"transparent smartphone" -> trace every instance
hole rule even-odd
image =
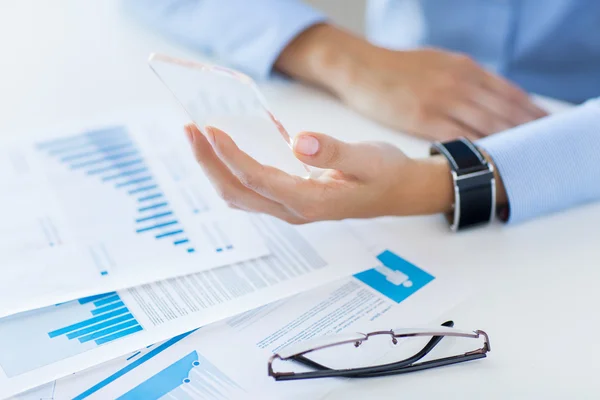
[[[275,167],[291,174],[307,177],[310,172],[308,167],[296,159],[292,151],[292,140],[284,127],[269,109],[265,99],[252,79],[243,73],[220,66],[185,60],[158,54],[152,54],[149,59],[149,65],[156,75],[172,93],[200,130],[209,125],[214,126],[228,133],[240,148],[261,163]]]

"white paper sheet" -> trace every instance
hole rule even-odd
[[[190,330],[313,288],[360,271],[378,266],[380,262],[364,248],[353,234],[340,223],[320,223],[295,227],[270,217],[254,215],[252,221],[271,251],[271,255],[259,259],[103,295],[84,299],[0,319],[0,398],[73,373],[126,354],[135,349],[158,342]]]
[[[469,291],[464,289],[467,285],[441,269],[437,271],[426,271],[402,260],[390,252],[385,252],[381,258],[389,268],[403,273],[413,282],[412,286],[391,284],[374,269],[345,278],[286,300],[259,308],[171,340],[131,354],[123,358],[72,376],[18,397],[22,400],[36,400],[45,396],[56,400],[71,399],[104,399],[108,398],[131,399],[157,399],[162,397],[172,399],[244,399],[253,398],[276,399],[316,399],[322,397],[344,381],[337,379],[325,379],[289,382],[276,382],[267,375],[267,361],[272,352],[290,343],[319,335],[351,331],[383,330],[428,322],[463,299]],[[389,351],[383,349],[380,353],[372,355],[373,361]]]
[[[194,160],[179,123],[164,118],[159,122],[142,122],[136,117],[127,122],[105,122],[94,127],[62,129],[62,137],[33,143],[3,144],[0,149],[0,266],[0,317],[82,297],[191,273],[267,255],[268,250],[245,214],[228,209],[218,197]]]

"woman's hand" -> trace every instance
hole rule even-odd
[[[312,27],[301,34],[282,52],[274,67],[296,78],[313,83],[331,91],[350,107],[375,120],[393,128],[432,140],[449,140],[463,136],[474,140],[534,120],[547,114],[535,105],[524,91],[502,77],[487,71],[467,56],[442,50],[428,49],[419,49],[407,51],[392,51],[375,46],[336,27],[324,24]]]
[[[269,214],[294,224],[299,224],[322,220],[339,220],[347,218],[366,218],[387,215],[409,215],[445,212],[451,209],[453,200],[453,189],[448,163],[441,157],[432,157],[425,159],[411,159],[394,146],[382,143],[346,143],[320,133],[302,133],[295,137],[294,151],[297,158],[306,164],[327,170],[316,179],[307,179],[287,174],[275,168],[262,165],[239,149],[226,133],[216,128],[206,127],[206,137],[191,123],[185,129],[197,160],[220,195],[231,207],[254,212]]]

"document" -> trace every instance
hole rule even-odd
[[[329,282],[380,266],[381,262],[367,250],[344,224],[331,222],[319,223],[295,227],[269,216],[253,215],[251,221],[272,255],[254,260],[109,293],[93,296],[11,316],[0,319],[0,399],[127,354],[136,349],[171,338],[194,329],[308,290]]]
[[[402,282],[380,273],[381,268],[369,269],[285,300],[270,304],[206,327],[180,335],[156,345],[133,352],[122,358],[57,381],[18,397],[21,400],[56,399],[160,399],[244,399],[253,398],[276,399],[319,399],[343,383],[341,379],[325,379],[278,382],[267,376],[267,361],[273,352],[292,343],[322,335],[346,332],[385,330],[429,322],[464,298],[468,292],[467,285],[441,269],[437,271],[425,270],[403,259],[392,251],[386,250],[379,254],[380,265],[404,278]],[[374,361],[393,349],[383,348],[372,355]]]
[[[229,210],[216,194],[198,166],[181,131],[181,124],[166,117],[149,122],[136,117],[129,120],[106,121],[88,128],[72,127],[61,129],[60,136],[31,143],[3,144],[0,149],[0,266],[0,317],[40,307],[214,268],[267,255],[268,249],[245,213]]]

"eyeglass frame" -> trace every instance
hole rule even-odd
[[[453,329],[454,321],[447,321],[436,328],[404,328],[386,331],[376,331],[364,334],[358,333],[362,338],[347,339],[321,345],[302,350],[294,351],[294,345],[289,346],[269,358],[268,365],[268,375],[279,381],[335,377],[358,378],[376,377],[402,374],[455,364],[487,357],[487,353],[491,351],[490,343],[488,334],[482,330],[468,331]],[[373,336],[390,334],[393,344],[397,344],[398,338],[404,338],[424,336],[432,336],[431,340],[418,352],[413,356],[397,362],[367,367],[343,369],[332,369],[311,360],[304,355],[312,352],[345,344],[354,343],[354,347],[359,347],[362,342]],[[454,356],[446,357],[418,363],[415,363],[424,357],[446,336],[477,339],[483,336],[484,342],[482,347],[475,350]],[[272,365],[276,359],[283,360],[292,360],[317,370],[309,372],[275,372]],[[305,347],[310,344],[311,340],[299,343]],[[329,338],[341,337],[347,335],[334,335]]]

